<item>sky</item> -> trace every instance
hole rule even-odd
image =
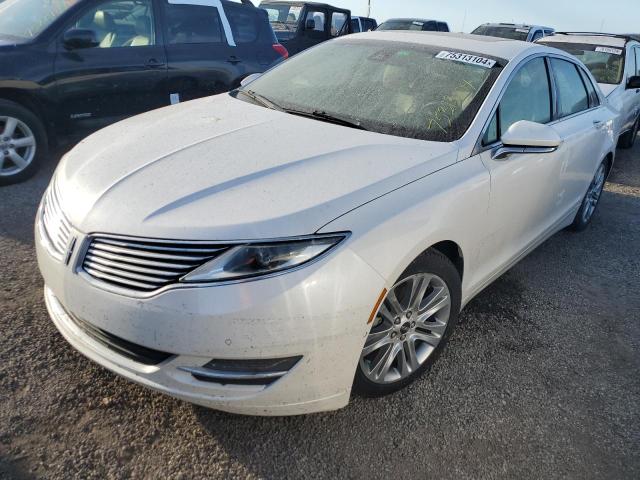
[[[491,22],[505,22],[537,24],[552,27],[559,31],[605,31],[611,33],[640,33],[640,0],[447,0],[371,0],[371,15],[380,22],[393,17],[416,17],[448,21],[451,30],[469,32],[482,23]],[[324,0],[325,3],[350,9],[353,15],[366,16],[368,0]],[[258,4],[259,0],[251,0]]]

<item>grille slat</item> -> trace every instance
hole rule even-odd
[[[110,252],[142,257],[179,261],[196,261],[196,262],[204,260],[210,256],[205,255],[196,256],[178,255],[146,251],[138,249],[127,248],[114,246],[97,242],[92,244],[92,248]]]
[[[49,245],[50,254],[55,258],[61,261],[64,256],[71,234],[71,226],[61,209],[60,202],[60,197],[56,183],[54,180],[44,196],[41,220],[43,233],[46,235]]]
[[[153,284],[166,281],[165,278],[146,275],[136,273],[125,270],[118,268],[109,267],[87,260],[85,262],[86,267],[91,269],[100,271],[105,273],[122,277],[136,281],[144,282],[148,282],[149,284]]]
[[[198,262],[192,265],[178,264],[166,262],[159,262],[147,259],[132,257],[105,252],[91,248],[90,248],[87,253],[100,258],[126,263],[151,267],[182,270],[187,267],[194,267],[198,265]]]
[[[229,247],[199,242],[189,242],[162,240],[118,238],[109,236],[102,237],[96,236],[91,241],[83,260],[83,268],[86,273],[95,278],[112,285],[138,291],[149,292],[179,282],[180,278],[222,253]]]
[[[89,262],[101,265],[105,267],[111,267],[144,274],[158,275],[162,277],[172,277],[181,272],[171,271],[166,271],[147,268],[132,265],[122,262],[116,262],[109,260],[107,260],[88,254],[86,258],[87,263]]]

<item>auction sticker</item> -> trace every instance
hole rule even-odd
[[[621,55],[623,52],[623,50],[614,48],[598,46],[595,50],[597,52],[607,53],[617,55]]]
[[[447,51],[442,51],[437,54],[435,58],[456,61],[469,64],[474,65],[480,66],[486,68],[491,68],[497,63],[494,60],[487,58],[479,56],[462,53],[451,52]]]

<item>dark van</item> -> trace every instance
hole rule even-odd
[[[327,4],[311,2],[264,1],[259,4],[267,13],[273,29],[279,42],[285,46],[291,55],[333,38],[351,33],[351,11],[331,6]]]
[[[266,70],[287,56],[287,51],[277,41],[264,11],[247,2],[240,3],[223,0],[6,0],[0,4],[0,159],[0,185],[17,182],[32,175],[46,155],[49,144],[62,135],[82,135],[124,118],[173,103],[224,92],[237,87],[243,78]]]

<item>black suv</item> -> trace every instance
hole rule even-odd
[[[268,14],[269,19],[279,42],[285,46],[292,55],[318,44],[336,37],[352,33],[351,26],[351,15],[350,11],[322,3],[311,2],[267,0],[260,3],[260,8],[265,10]]]
[[[265,12],[244,0],[242,4],[224,0],[7,0],[0,4],[0,141],[0,185],[20,181],[34,173],[45,156],[50,142],[63,135],[87,133],[129,116],[177,102],[220,93],[235,88],[248,75],[265,71],[288,55],[286,49],[277,42]]]

